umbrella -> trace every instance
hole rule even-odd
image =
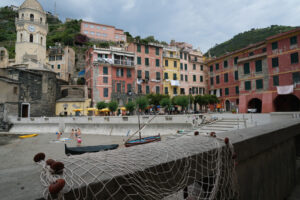
[[[101,109],[100,112],[109,112],[111,111],[107,108],[103,108],[105,109]]]
[[[125,111],[126,111],[126,108],[125,107],[121,107],[120,110]]]
[[[77,112],[83,111],[83,109],[75,109],[72,111]]]
[[[87,108],[88,111],[96,111],[96,108]]]

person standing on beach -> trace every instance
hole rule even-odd
[[[73,137],[75,133],[73,128],[72,131],[70,135],[70,138],[74,138]]]

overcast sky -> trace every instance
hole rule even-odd
[[[168,42],[172,39],[193,44],[195,49],[200,47],[201,51],[205,52],[217,43],[221,43],[231,38],[238,33],[246,31],[252,28],[261,28],[276,24],[281,25],[300,26],[300,0],[56,0],[56,7],[57,13],[62,20],[66,18],[84,19],[85,20],[115,26],[129,32],[134,36],[139,35],[143,37],[154,35],[156,39]],[[55,0],[39,0],[45,10],[54,13],[54,8]],[[23,0],[0,0],[0,6],[13,5],[20,6]]]

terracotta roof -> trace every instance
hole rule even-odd
[[[25,0],[24,2],[20,7],[20,9],[28,8],[40,11],[40,12],[44,12],[44,11],[40,3],[36,0]]]

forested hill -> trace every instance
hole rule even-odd
[[[248,45],[256,43],[264,40],[268,37],[279,33],[288,31],[297,27],[286,26],[272,25],[272,26],[265,28],[258,29],[254,29],[254,28],[250,30],[236,35],[231,39],[221,44],[218,44],[212,48],[208,50],[208,52],[204,55],[208,56],[209,55],[218,57],[226,53],[227,52],[231,52],[248,46]]]

